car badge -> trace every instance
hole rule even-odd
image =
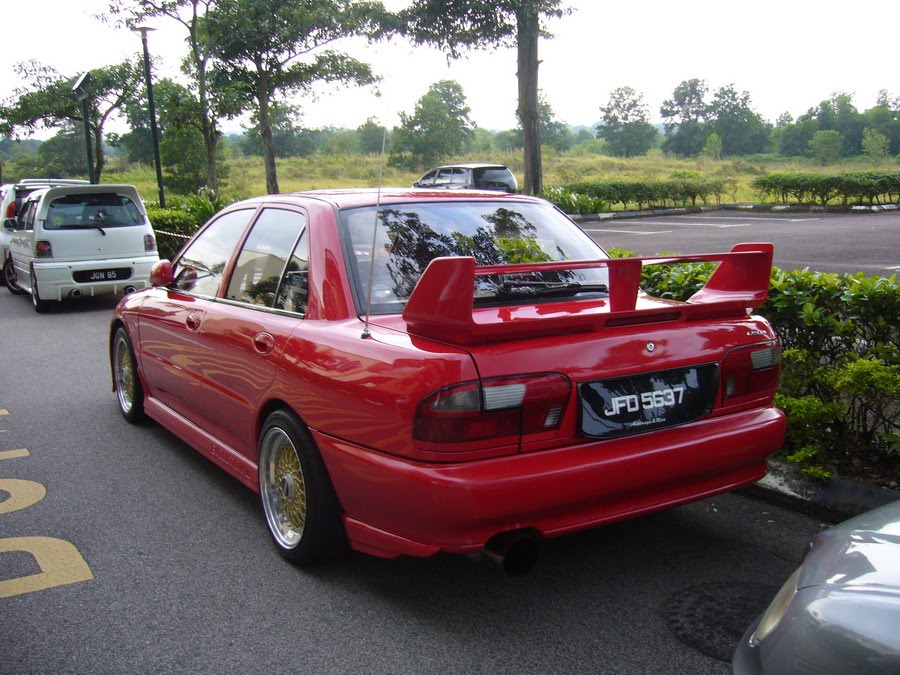
[[[648,353],[652,353],[655,349],[656,347],[654,343],[650,342],[649,341],[646,345],[646,349]]]

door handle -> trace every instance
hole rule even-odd
[[[274,338],[270,333],[262,332],[255,335],[252,342],[253,342],[253,350],[262,355],[268,354],[274,349],[275,343]]]
[[[185,322],[188,330],[195,331],[199,329],[201,322],[201,316],[196,313],[190,313],[187,317]]]

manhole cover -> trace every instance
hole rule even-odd
[[[762,612],[777,592],[779,588],[770,585],[747,583],[723,583],[706,584],[681,591],[672,597],[666,605],[666,616],[669,627],[680,641],[708,656],[724,662],[730,662],[735,649],[744,632],[758,614]]]

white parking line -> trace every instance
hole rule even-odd
[[[822,219],[816,217],[810,218],[794,218],[772,217],[758,217],[754,216],[751,220],[767,220],[789,222],[798,222],[817,221]],[[732,219],[738,219],[745,218],[745,216],[720,216],[722,215],[716,217],[723,220]]]
[[[722,224],[720,223],[707,223],[692,221],[666,222],[651,221],[641,221],[637,224],[648,225],[683,226],[688,226],[707,227],[721,229],[752,226],[752,222]]]
[[[900,265],[896,265],[894,266],[890,266],[885,268],[885,269],[890,270],[900,270]]]
[[[621,234],[627,234],[639,236],[654,235],[674,232],[672,230],[654,231],[644,231],[622,230],[591,228],[582,228],[588,232],[606,233]]]

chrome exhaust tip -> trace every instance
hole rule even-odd
[[[137,289],[133,286],[131,285],[124,287],[123,294],[127,295],[134,292]]]
[[[535,533],[527,530],[519,530],[501,533],[491,538],[482,550],[482,555],[500,568],[508,575],[522,575],[531,571],[535,566],[539,558],[540,548],[539,540]]]
[[[82,297],[83,293],[80,289],[74,289],[70,291],[69,296],[70,298],[77,299]]]

